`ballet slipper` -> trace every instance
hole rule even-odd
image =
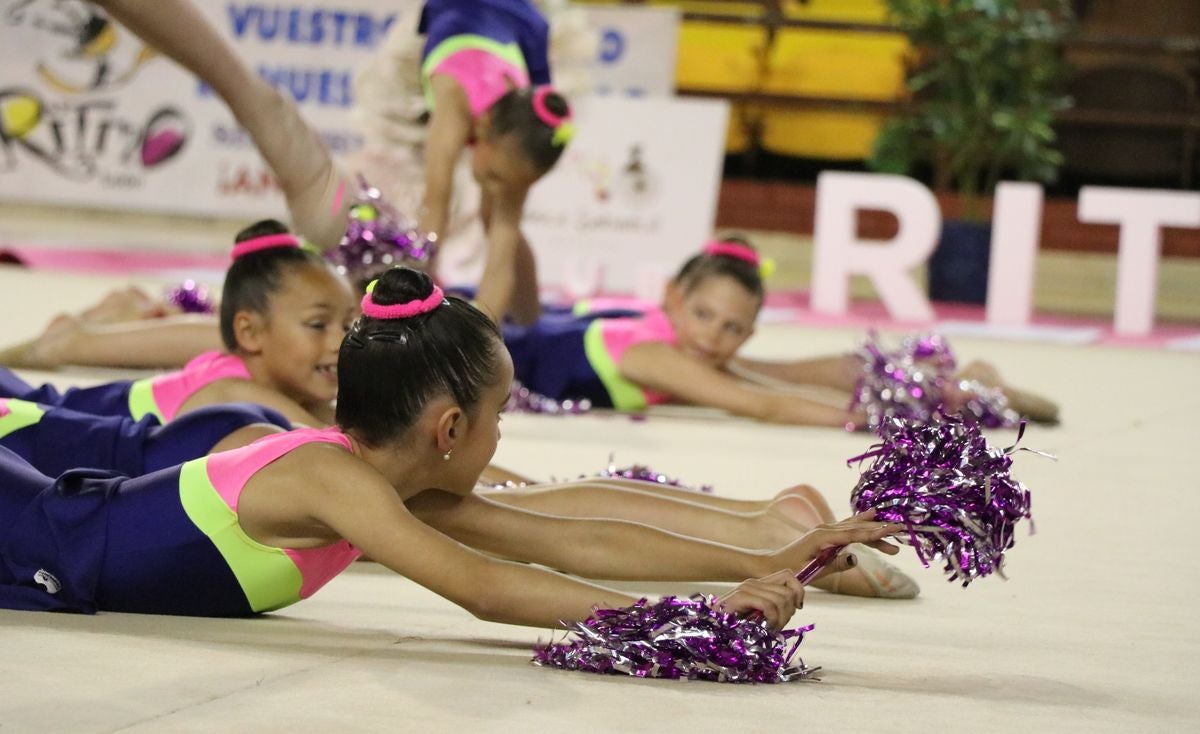
[[[1059,407],[1056,403],[1036,394],[1009,387],[1003,387],[1004,392],[1009,400],[1010,407],[1022,416],[1040,424],[1055,425],[1059,424]]]
[[[920,594],[918,584],[895,567],[883,560],[878,552],[860,544],[851,544],[850,549],[858,561],[857,567],[839,573],[827,575],[811,584],[816,587],[831,593],[873,598],[910,599]],[[834,521],[833,512],[819,492],[807,485],[798,485],[782,491],[768,507],[768,513],[781,519],[802,534],[818,524]]]
[[[79,332],[80,322],[78,318],[65,314],[60,314],[51,321],[41,336],[17,346],[22,350],[19,356],[14,355],[15,362],[0,362],[14,366],[35,369],[56,369],[67,362],[67,352],[71,339]]]
[[[77,318],[66,314],[61,314],[53,318],[41,336],[0,350],[0,365],[11,367],[33,369],[55,369],[64,363],[64,351],[71,334],[75,333],[78,327]]]
[[[854,568],[827,576],[812,583],[816,587],[835,594],[872,598],[895,599],[912,599],[919,595],[920,589],[916,582],[897,568],[884,560],[875,550],[860,544],[851,544],[847,549],[855,555],[858,562]]]
[[[1035,422],[1052,425],[1059,423],[1059,406],[1052,401],[1033,393],[1009,386],[1002,380],[997,370],[987,362],[973,361],[957,374],[957,379],[977,382],[987,387],[998,388],[1003,392],[1009,403],[1009,407],[1020,415]]]
[[[36,340],[28,340],[2,349],[0,349],[0,365],[19,368],[36,366],[27,363],[29,348],[34,344]]]

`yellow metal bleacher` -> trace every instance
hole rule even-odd
[[[888,26],[884,0],[769,0],[753,2],[649,2],[643,3],[597,2],[592,4],[632,4],[667,5],[680,8],[684,14],[679,40],[676,82],[681,95],[726,97],[734,104],[726,152],[742,153],[754,146],[773,153],[797,157],[837,160],[860,160],[867,157],[888,109],[904,97],[904,56],[909,46],[905,38]]]

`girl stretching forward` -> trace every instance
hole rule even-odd
[[[623,519],[698,538],[745,548],[772,550],[788,544],[805,531],[832,518],[818,492],[808,487],[789,488],[770,501],[738,501],[672,490],[649,483],[587,480],[571,483],[559,492],[502,492],[494,500],[553,515]],[[256,250],[239,258],[230,268],[222,310],[222,333],[235,332],[234,325],[248,320],[272,332],[266,350],[255,356],[246,343],[229,352],[255,364],[260,359],[274,367],[254,371],[286,377],[307,361],[324,373],[333,336],[344,333],[321,305],[331,289],[300,287],[310,279],[325,283],[331,274],[318,259],[294,247],[277,222],[267,220],[244,230],[242,245]],[[31,405],[25,414],[46,415],[1,441],[48,475],[79,466],[138,474],[206,455],[214,445],[233,447],[239,437],[248,442],[268,428],[262,425],[222,434],[220,418],[175,417],[161,435],[149,423],[109,416],[92,424],[66,409]],[[165,417],[176,416],[205,400],[250,400],[278,407],[297,424],[320,428],[332,423],[328,393],[302,389],[303,383],[283,378],[260,383],[232,377],[206,383],[197,377],[197,366],[221,358],[216,351],[193,360],[193,367],[148,382],[178,383],[180,375],[193,374],[190,384],[197,391],[183,403],[185,411],[158,410]],[[178,332],[191,333],[192,324],[151,323],[114,339],[112,331],[78,335],[59,347],[73,346],[75,357],[158,355],[168,353]],[[870,553],[859,553],[860,567],[822,579],[816,585],[829,590],[858,596],[909,598],[918,594],[914,581]],[[91,410],[100,410],[96,395],[108,398],[133,392],[125,382],[82,391],[69,391],[65,397],[70,405],[86,402]],[[489,466],[485,486],[511,480],[528,481]],[[57,395],[48,387],[36,392],[22,384],[15,394],[47,400]],[[217,325],[208,326],[208,340],[219,334]],[[273,241],[277,245],[260,250],[255,243]],[[281,307],[283,303],[296,303],[297,313]],[[296,362],[294,355],[311,352],[310,358]],[[335,275],[333,294],[341,291]],[[619,493],[612,492],[614,483],[622,485]],[[307,329],[288,328],[302,322]],[[313,342],[324,328],[325,337]]]
[[[319,427],[332,421],[331,402],[337,395],[337,349],[357,310],[356,300],[348,285],[320,256],[299,247],[299,242],[278,221],[266,220],[239,232],[223,288],[219,334],[226,351],[208,351],[194,358],[181,371],[135,381],[121,381],[90,388],[69,390],[61,395],[50,385],[34,389],[6,370],[0,369],[0,395],[91,414],[127,416],[137,420],[150,415],[163,424],[200,407],[233,402],[253,403],[276,410],[293,423]],[[167,329],[153,330],[137,337],[144,350],[152,352],[163,348],[155,339],[159,333],[182,325],[163,324]],[[182,324],[188,341],[196,334],[188,324]],[[92,343],[104,343],[103,335],[93,335]],[[202,330],[205,340],[216,335]]]
[[[235,616],[279,609],[314,593],[362,552],[487,620],[547,627],[587,617],[594,607],[631,604],[631,597],[538,568],[499,559],[528,561],[592,577],[622,579],[730,580],[762,575],[768,578],[743,584],[724,600],[732,612],[759,611],[775,627],[786,623],[803,593],[785,569],[801,567],[823,548],[861,541],[895,552],[882,538],[903,528],[872,521],[869,514],[815,530],[775,553],[751,553],[616,521],[553,518],[504,508],[471,493],[496,447],[500,411],[507,400],[513,370],[493,324],[468,304],[444,297],[425,275],[399,268],[386,273],[363,303],[364,314],[341,346],[337,428],[296,430],[134,479],[81,469],[52,480],[0,448],[0,605],[10,608]],[[854,562],[843,556],[833,568],[843,570]]]
[[[734,414],[774,423],[835,426],[864,426],[866,415],[845,408],[863,365],[861,358],[851,355],[778,362],[742,358],[736,354],[753,333],[764,296],[758,253],[742,239],[713,241],[684,264],[667,288],[661,309],[596,311],[582,314],[546,314],[530,327],[505,326],[504,337],[514,362],[516,378],[531,390],[558,400],[587,398],[593,405],[637,412],[650,405],[677,402],[724,409]],[[1044,420],[1054,421],[1058,408],[1047,401],[1003,385],[992,368],[977,362],[959,375],[1003,388],[1014,410]],[[832,388],[847,393],[842,405],[832,405],[798,395],[787,387],[806,385]],[[506,269],[500,252],[489,252],[489,272]],[[478,294],[483,308],[492,313],[500,312],[484,300],[493,296],[483,283]],[[962,403],[968,396],[957,395],[950,398]]]

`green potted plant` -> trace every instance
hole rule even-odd
[[[912,99],[903,111],[888,122],[877,139],[870,166],[880,172],[910,174],[920,165],[930,166],[935,190],[958,192],[962,221],[947,220],[930,268],[930,294],[936,299],[984,302],[990,229],[983,205],[1001,179],[1052,182],[1063,159],[1055,146],[1054,115],[1070,103],[1062,92],[1066,71],[1062,56],[1062,41],[1074,26],[1068,0],[886,0],[892,20],[908,37],[912,46],[907,84]],[[939,272],[943,265],[951,265],[949,273]]]

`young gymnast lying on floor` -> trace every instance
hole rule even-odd
[[[724,601],[732,611],[759,611],[774,627],[787,623],[801,592],[787,570],[804,565],[822,549],[861,541],[894,553],[882,538],[902,528],[859,517],[811,531],[776,552],[752,552],[686,538],[630,522],[549,517],[499,505],[472,493],[497,444],[499,414],[507,400],[513,370],[494,324],[468,304],[445,297],[424,274],[399,268],[387,273],[363,303],[363,314],[340,348],[337,427],[274,434],[247,446],[193,460],[137,478],[81,469],[51,480],[8,451],[0,448],[0,549],[0,605],[19,608],[233,616],[279,609],[311,594],[363,553],[488,620],[544,626],[585,618],[595,605],[620,606],[634,601],[629,596],[508,559],[532,562],[586,576],[615,579],[736,580],[752,575],[768,578],[744,584]],[[845,570],[851,562],[843,558],[833,570]]]

